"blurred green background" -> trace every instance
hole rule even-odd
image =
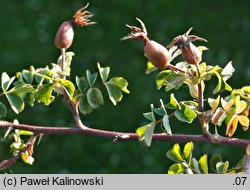
[[[83,28],[76,28],[74,42],[69,50],[75,52],[72,68],[73,75],[82,76],[87,68],[92,71],[96,71],[96,62],[100,62],[104,66],[111,66],[111,76],[124,76],[129,82],[130,95],[125,95],[124,100],[115,107],[106,99],[106,104],[91,114],[82,117],[83,122],[90,127],[111,130],[133,132],[146,122],[141,113],[149,111],[149,104],[159,105],[159,99],[168,100],[169,93],[165,94],[163,89],[158,92],[154,81],[156,74],[145,75],[146,59],[143,55],[143,46],[142,42],[128,41],[121,42],[119,38],[125,36],[129,31],[125,24],[136,24],[135,17],[140,18],[144,21],[151,39],[166,45],[177,35],[182,34],[190,27],[194,27],[192,33],[207,39],[209,51],[205,52],[204,60],[209,64],[224,66],[232,59],[236,72],[230,82],[235,89],[249,84],[250,76],[250,48],[249,44],[250,22],[249,1],[241,1],[237,3],[233,0],[224,1],[206,0],[156,0],[152,1],[138,0],[117,1],[113,0],[106,1],[100,0],[90,1],[89,10],[95,15],[92,20],[99,24]],[[26,165],[19,161],[16,165],[3,172],[10,173],[166,173],[169,166],[172,162],[166,158],[166,151],[174,144],[169,142],[153,142],[151,147],[145,147],[141,142],[126,142],[112,143],[110,139],[73,135],[46,135],[35,149],[35,162],[33,166]],[[43,67],[57,60],[60,53],[54,46],[54,36],[60,24],[66,20],[70,20],[74,11],[87,2],[79,0],[25,0],[21,1],[15,0],[1,0],[0,13],[0,70],[12,75],[19,71],[32,65],[36,67]],[[70,111],[60,98],[48,107],[38,104],[33,108],[27,107],[21,114],[16,115],[9,109],[7,120],[11,121],[16,118],[22,123],[41,125],[74,127],[74,122]],[[243,155],[245,151],[239,148],[220,145],[212,145],[195,143],[195,156],[199,157],[206,152],[210,158],[213,153],[221,153],[224,160],[230,160],[232,167]],[[172,129],[174,133],[184,133],[199,134],[201,130],[198,124],[189,125],[171,120]],[[7,142],[1,142],[0,149],[0,160],[7,159],[10,155]],[[187,87],[176,92],[177,99],[189,98]],[[234,136],[249,139],[249,130],[244,133],[240,127]],[[205,97],[211,96],[211,90],[215,85],[215,81],[212,80],[205,93]],[[225,134],[225,127],[221,127],[220,132]],[[2,136],[4,131],[0,130]]]

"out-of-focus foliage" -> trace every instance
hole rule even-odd
[[[157,91],[155,85],[155,74],[145,75],[146,64],[147,60],[141,56],[143,44],[131,42],[120,42],[119,38],[127,34],[125,24],[133,22],[135,17],[141,18],[147,26],[150,38],[166,45],[177,35],[182,33],[192,26],[196,34],[200,34],[208,40],[207,47],[211,49],[204,53],[207,64],[223,66],[227,62],[232,60],[236,71],[230,82],[231,86],[238,88],[249,85],[250,77],[249,35],[250,29],[250,14],[248,9],[250,2],[244,1],[236,4],[234,0],[222,1],[206,0],[202,1],[196,0],[187,1],[183,0],[167,0],[144,1],[140,0],[112,1],[92,0],[90,4],[89,10],[96,16],[92,17],[98,24],[85,28],[76,28],[74,42],[70,50],[75,52],[71,73],[78,76],[85,75],[81,71],[88,69],[92,71],[96,70],[96,62],[100,62],[103,67],[110,66],[114,76],[120,75],[127,79],[130,84],[130,96],[126,96],[123,102],[117,107],[113,107],[111,103],[103,106],[92,114],[82,117],[84,123],[91,127],[120,131],[135,131],[137,126],[142,126],[146,124],[141,114],[148,109],[149,104],[159,105],[158,99],[168,100],[170,96],[165,94],[164,90]],[[93,137],[66,135],[49,135],[43,137],[34,154],[36,161],[32,166],[17,164],[8,171],[14,173],[167,173],[166,169],[173,163],[165,158],[162,153],[171,148],[173,144],[167,143],[151,142],[155,145],[148,148],[141,143],[131,142],[111,143],[110,140]],[[58,49],[54,47],[54,36],[59,26],[63,21],[71,19],[72,12],[85,3],[79,0],[70,1],[28,0],[21,1],[13,0],[2,0],[0,10],[1,14],[0,21],[1,26],[0,49],[0,58],[1,72],[5,71],[12,76],[17,70],[28,69],[29,65],[36,67],[43,67],[56,60],[60,53]],[[64,104],[62,99],[56,99],[49,108],[42,105],[27,109],[18,116],[18,122],[38,125],[61,126],[74,127],[74,122],[69,108]],[[205,151],[211,159],[212,153],[219,153],[234,166],[244,153],[242,149],[222,145],[195,144],[195,157],[200,157]],[[173,133],[183,132],[182,122],[171,123],[171,129]],[[196,134],[201,133],[201,129],[187,123],[186,133]],[[7,144],[1,144],[0,153],[0,160],[7,159],[10,155],[6,154]],[[206,86],[205,98],[211,95],[216,85],[214,80],[214,85]],[[236,130],[235,137],[249,138],[249,132],[245,133],[241,130]],[[180,92],[188,89],[181,89],[176,96],[177,100],[184,98],[189,94]],[[10,122],[16,118],[14,113],[7,118]],[[1,130],[2,138],[4,134]]]

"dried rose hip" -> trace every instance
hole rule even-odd
[[[132,32],[126,36],[120,39],[124,40],[128,39],[143,40],[144,42],[144,51],[147,57],[152,63],[154,66],[160,69],[164,69],[170,65],[169,61],[170,63],[171,56],[167,49],[165,47],[158,43],[152,40],[149,40],[148,36],[147,38],[147,32],[146,28],[144,24],[140,19],[136,18],[137,21],[141,24],[141,28],[139,28],[135,26],[125,25],[128,27],[132,30]]]
[[[180,49],[182,52],[182,56],[184,60],[190,64],[198,65],[201,62],[202,58],[202,52],[191,42],[194,41],[198,41],[196,40],[208,42],[207,41],[207,40],[194,35],[189,35],[189,34],[192,29],[191,27],[185,34],[175,37],[173,41],[166,47],[169,48],[170,48],[174,46],[177,46],[177,49],[175,50]]]
[[[73,41],[74,35],[73,25],[80,26],[80,27],[85,26],[92,24],[95,24],[95,22],[90,22],[89,18],[93,16],[94,15],[89,12],[84,10],[88,7],[89,3],[87,3],[87,5],[77,10],[73,17],[73,20],[63,22],[59,28],[55,37],[55,46],[60,49],[68,49],[71,45]]]

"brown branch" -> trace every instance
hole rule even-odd
[[[4,160],[1,162],[0,163],[0,170],[3,170],[15,164],[18,159],[21,155],[23,153],[27,151],[30,147],[34,145],[37,135],[35,134],[33,134],[27,142],[26,144],[25,142],[26,147],[21,150],[20,151],[20,152],[9,159],[8,160]]]
[[[37,126],[22,124],[15,124],[10,122],[4,121],[0,121],[0,128],[6,128],[11,127],[14,129],[18,129],[31,131],[38,134],[40,133],[45,134],[75,134],[100,137],[113,139],[111,140],[116,141],[137,141],[138,137],[136,133],[131,133],[111,131],[102,130],[90,128],[84,126],[84,130],[79,128],[54,127],[41,126]],[[190,141],[194,142],[207,143],[224,144],[242,147],[242,148],[246,148],[249,143],[250,145],[250,140],[241,139],[224,137],[212,134],[210,138],[205,137],[202,135],[174,134],[173,136],[169,136],[164,133],[153,134],[153,140],[156,141],[182,142],[190,142]]]

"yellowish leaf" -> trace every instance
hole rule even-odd
[[[242,129],[245,131],[247,131],[249,127],[250,126],[242,126]]]
[[[245,116],[241,115],[239,115],[238,118],[241,125],[247,127],[249,126],[249,118]]]
[[[230,137],[234,134],[237,128],[238,122],[239,120],[237,115],[234,115],[229,122],[227,126],[226,135],[228,135]]]
[[[212,111],[216,110],[219,104],[220,96],[220,94],[216,99],[210,98],[208,98],[208,102],[210,106],[212,109]]]
[[[222,98],[221,99],[221,104],[222,106],[225,111],[232,107],[232,106],[234,103],[234,99],[232,99],[229,101],[228,102],[226,101]]]
[[[236,100],[235,104],[236,102],[236,114],[238,114],[244,111],[245,110],[247,105],[245,101],[241,100],[241,101]],[[238,95],[237,97],[239,97]]]

